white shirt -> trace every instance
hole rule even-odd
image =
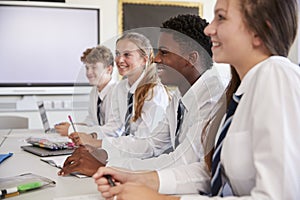
[[[107,123],[111,111],[110,106],[111,108],[111,101],[113,88],[115,87],[116,83],[112,78],[105,87],[99,92],[98,93],[98,88],[95,86],[93,86],[89,95],[89,101],[88,114],[83,122],[88,126],[76,125],[75,123],[76,129],[79,133],[80,132],[92,133],[99,124],[98,125],[97,110],[97,106],[98,96],[102,100],[100,112],[101,118],[103,124]],[[70,126],[68,132],[70,133],[74,132],[73,128],[74,127]]]
[[[140,150],[147,147],[136,145],[131,145],[133,141],[137,138],[148,138],[150,133],[152,133],[154,129],[163,118],[165,114],[167,107],[169,103],[169,96],[164,86],[159,83],[153,89],[153,95],[152,99],[146,98],[143,106],[141,115],[136,122],[130,122],[130,136],[121,136],[117,138],[111,137],[107,137],[103,138],[102,143],[102,148],[106,150],[108,155],[108,160],[111,158],[119,158],[124,155],[136,155],[140,153]],[[128,107],[124,107],[122,121],[123,124],[121,134],[124,129],[125,115]],[[119,99],[127,99],[127,92],[123,93],[119,92]]]
[[[247,200],[254,199],[291,200],[296,200],[300,199],[300,160],[299,152],[300,140],[299,134],[300,126],[300,71],[299,66],[293,64],[286,58],[278,56],[272,56],[252,68],[246,75],[236,93],[238,95],[243,94],[238,106],[233,117],[232,123],[224,140],[221,156],[221,161],[235,197],[227,197],[228,200],[243,199]],[[209,199],[208,197],[200,196],[183,196],[181,200]],[[186,182],[185,189],[194,188],[193,184]],[[205,181],[199,179],[198,188],[201,188],[201,184],[205,184]],[[197,171],[190,171],[191,174],[197,175]],[[168,186],[176,183],[170,181]],[[221,199],[219,196],[213,199]],[[177,176],[176,180],[181,178]]]
[[[128,92],[134,93],[139,83],[143,77],[143,75],[130,87],[127,79],[120,81],[118,85],[114,89],[113,96],[112,111],[112,115],[106,125],[101,127],[101,132],[97,132],[103,135],[102,148],[108,151],[108,156],[112,155],[110,153],[111,146],[115,146],[117,145],[121,148],[128,148],[126,141],[123,142],[122,138],[125,138],[129,136],[122,137],[116,141],[111,137],[104,137],[109,136],[117,137],[121,136],[124,130],[125,121],[125,117],[127,110],[127,98]],[[149,133],[156,127],[158,123],[162,118],[165,112],[166,108],[169,103],[169,97],[163,85],[159,83],[153,88],[153,95],[152,99],[146,98],[143,106],[141,115],[136,122],[130,122],[130,134],[137,137],[141,137],[148,136],[144,133]],[[134,106],[132,112],[134,116]],[[133,106],[135,102],[133,97]],[[147,94],[152,96],[152,93]],[[153,116],[157,116],[154,119]]]
[[[136,153],[130,156],[130,155],[123,154],[119,157],[115,157],[114,159],[109,159],[108,165],[132,169],[133,170],[150,170],[161,169],[169,167],[173,167],[198,161],[201,154],[203,154],[201,146],[201,132],[202,128],[206,123],[210,113],[216,102],[217,102],[224,90],[224,86],[215,69],[211,69],[204,73],[192,86],[185,94],[182,98],[178,95],[174,94],[172,101],[167,109],[167,113],[164,119],[154,131],[151,135],[151,137],[143,140],[134,140],[130,148],[134,147],[139,154]],[[179,135],[179,145],[174,151],[168,154],[162,154],[164,150],[168,149],[172,145],[174,149],[175,141],[175,137],[177,122],[177,111],[179,100],[180,98],[185,108],[185,112]],[[142,153],[151,158],[147,159],[138,159],[141,157]],[[125,156],[134,158],[129,159]]]

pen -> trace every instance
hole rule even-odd
[[[104,176],[107,180],[109,184],[111,187],[116,186],[116,185],[112,179],[111,175],[104,175]]]
[[[70,115],[68,115],[69,120],[73,128],[74,132],[77,132],[74,125],[73,121]]]

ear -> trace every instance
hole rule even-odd
[[[194,64],[195,66],[198,59],[199,59],[199,55],[197,51],[193,51],[189,53],[188,58],[188,62],[192,65],[194,66]]]
[[[114,66],[110,65],[106,67],[107,73],[108,74],[110,74],[111,75],[113,71],[113,67]]]
[[[144,56],[144,61],[145,63],[143,64],[147,65],[151,63],[151,58],[147,56]]]
[[[260,37],[255,33],[252,33],[252,44],[254,47],[258,47],[263,45],[264,44]]]

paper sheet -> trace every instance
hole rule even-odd
[[[54,167],[60,168],[60,169],[62,168],[65,161],[69,155],[66,155],[62,156],[56,156],[44,158],[39,159],[49,164]],[[83,178],[88,177],[79,173],[73,173],[70,175],[73,175],[79,178]]]
[[[57,198],[52,199],[54,200],[104,200],[104,198],[100,196],[102,195],[99,193],[97,194],[81,195],[77,196],[63,197]]]

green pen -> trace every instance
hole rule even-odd
[[[33,182],[24,184],[18,186],[17,188],[19,192],[26,192],[24,191],[35,189],[43,186],[43,183],[41,182]]]

